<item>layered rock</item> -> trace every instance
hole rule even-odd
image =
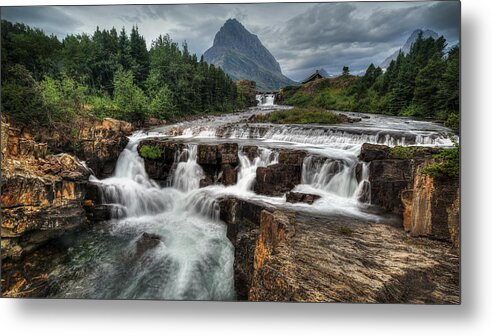
[[[436,179],[430,176],[422,174],[422,168],[420,167],[416,170],[414,182],[411,188],[407,189],[402,192],[402,201],[404,205],[403,222],[404,229],[408,231],[413,236],[423,236],[446,241],[451,241],[457,248],[459,245],[459,229],[460,225],[459,214],[460,213],[459,206],[460,202],[459,197],[459,179]]]
[[[19,130],[2,123],[2,188],[1,192],[2,212],[2,258],[19,258],[27,252],[31,251],[52,238],[62,235],[86,223],[86,218],[83,206],[85,194],[85,188],[90,172],[78,159],[68,154],[46,155],[46,144],[40,144],[30,139],[22,138]]]
[[[161,154],[157,157],[153,158],[143,157],[144,161],[145,169],[150,178],[162,184],[166,183],[167,180],[174,164],[179,162],[183,162],[187,160],[186,144],[179,142],[175,142],[164,139],[157,139],[146,139],[141,141],[138,146],[138,151],[141,157],[142,155],[142,149],[146,146],[156,149]]]
[[[369,163],[369,175],[371,203],[403,217],[403,228],[415,236],[422,236],[452,242],[455,246],[459,246],[459,180],[450,178],[437,179],[422,173],[424,167],[435,162],[432,155],[437,153],[439,149],[423,147],[414,147],[402,150],[394,149],[381,145],[363,144],[359,159]]]
[[[459,303],[459,256],[450,249],[448,243],[419,238],[408,238],[402,230],[382,223],[372,223],[348,217],[334,216],[320,218],[296,214],[276,209],[260,204],[232,198],[220,200],[221,218],[227,225],[229,238],[235,247],[235,287],[238,300],[265,301],[345,302],[451,303]]]
[[[280,196],[287,192],[291,191],[296,185],[300,184],[302,176],[302,167],[303,161],[307,153],[303,151],[294,151],[282,150],[279,154],[278,164],[270,165],[266,167],[258,167],[256,173],[256,180],[254,190],[257,194],[261,194],[271,196]]]
[[[61,123],[46,127],[31,128],[19,127],[19,137],[25,139],[43,143],[49,148],[51,152],[57,154],[66,152],[74,154],[80,159],[86,162],[87,166],[91,168],[94,174],[99,178],[105,178],[111,176],[115,167],[119,155],[123,150],[128,142],[128,136],[132,134],[133,129],[131,124],[127,122],[109,118],[99,120],[83,117],[78,117],[71,123]]]

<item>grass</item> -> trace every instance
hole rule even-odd
[[[315,108],[294,108],[289,110],[280,110],[272,112],[269,114],[260,117],[259,121],[268,122],[279,124],[335,124],[340,122],[338,115],[332,112],[327,111],[323,109]]]
[[[162,154],[161,150],[157,147],[146,145],[145,145],[141,147],[140,152],[140,156],[147,159],[155,159],[160,158]]]

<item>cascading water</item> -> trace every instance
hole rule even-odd
[[[234,300],[233,277],[233,246],[226,237],[225,226],[218,221],[217,206],[213,199],[203,198],[198,189],[198,184],[203,172],[196,162],[196,145],[188,145],[188,159],[184,162],[179,162],[173,174],[173,186],[162,188],[149,179],[145,172],[144,163],[137,153],[138,139],[130,139],[128,146],[120,156],[113,177],[99,181],[106,202],[116,204],[124,210],[124,218],[116,219],[110,233],[113,242],[109,244],[105,241],[90,250],[104,250],[105,256],[89,268],[79,280],[67,283],[61,292],[61,296],[93,298],[142,298],[165,299],[206,300]],[[79,253],[88,253],[86,248]]]
[[[90,235],[80,237],[80,243],[68,251],[69,262],[67,267],[61,271],[68,280],[63,283],[55,296],[87,298],[131,298],[213,300],[234,300],[233,270],[234,248],[226,236],[226,227],[219,219],[218,198],[229,195],[262,202],[285,208],[325,215],[339,214],[345,216],[378,219],[365,211],[370,200],[369,164],[359,162],[357,157],[364,142],[386,144],[390,146],[420,144],[436,146],[447,146],[451,144],[445,128],[435,124],[392,117],[372,116],[354,125],[320,126],[251,124],[245,121],[253,114],[265,113],[274,103],[274,95],[260,95],[258,107],[245,114],[238,114],[180,125],[179,129],[168,127],[154,130],[152,136],[165,136],[185,143],[184,149],[177,153],[166,187],[162,187],[150,179],[145,170],[144,160],[139,156],[137,150],[140,140],[151,135],[135,134],[119,157],[113,176],[103,180],[91,179],[100,186],[104,203],[112,205],[114,218],[106,226],[94,228]],[[302,203],[292,204],[286,202],[285,197],[270,197],[255,194],[253,190],[257,168],[277,164],[281,149],[301,149],[309,153],[303,160],[301,184],[292,191],[316,194],[321,197],[311,205]],[[239,164],[237,184],[231,186],[213,185],[203,188],[198,188],[205,172],[197,162],[197,142],[210,141],[222,142],[232,139],[239,144]],[[257,146],[257,155],[250,157],[243,151],[245,145]]]
[[[258,94],[256,95],[256,99],[258,102],[258,106],[272,106],[274,105],[275,95],[273,94]]]

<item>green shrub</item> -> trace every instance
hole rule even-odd
[[[458,113],[450,113],[448,116],[446,121],[445,122],[445,126],[457,131],[459,130],[460,122],[460,117]]]
[[[157,147],[153,146],[145,145],[141,147],[140,152],[140,156],[147,159],[155,159],[160,158],[162,154],[161,150]]]
[[[460,162],[459,158],[460,154],[460,150],[459,145],[455,144],[452,148],[443,149],[440,153],[433,156],[438,162],[425,166],[422,172],[424,175],[428,175],[438,179],[458,178],[460,174]]]

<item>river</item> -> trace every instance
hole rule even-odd
[[[359,162],[357,157],[364,142],[393,145],[451,146],[450,130],[438,124],[397,117],[357,113],[345,113],[350,116],[362,118],[359,122],[331,126],[255,124],[247,121],[251,116],[289,107],[273,105],[273,99],[260,99],[260,105],[245,112],[199,119],[194,121],[158,127],[133,134],[126,148],[120,155],[113,176],[102,180],[91,177],[92,182],[97,183],[104,196],[104,203],[114,204],[113,219],[77,236],[63,263],[56,266],[57,284],[51,295],[55,297],[131,299],[220,300],[234,300],[234,247],[226,236],[226,225],[219,220],[218,197],[231,195],[301,212],[325,216],[338,215],[384,221],[384,216],[371,211],[370,195],[366,195],[367,172],[364,166],[361,182],[357,182],[354,168]],[[309,153],[303,161],[301,184],[296,187],[295,191],[317,194],[322,197],[311,205],[302,203],[295,204],[287,203],[284,197],[270,197],[255,194],[252,188],[256,175],[256,168],[277,163],[278,149],[303,149]],[[213,185],[199,189],[199,183],[204,173],[197,161],[197,146],[201,143],[215,143],[236,141],[241,149],[245,145],[257,145],[260,155],[252,161],[240,150],[238,180],[233,186]],[[186,161],[177,157],[166,186],[159,185],[149,178],[136,149],[140,141],[150,137],[160,137],[185,142],[185,149],[178,155],[185,155]],[[154,249],[139,251],[139,240],[144,234],[159,238]],[[321,162],[313,159],[314,155],[329,158]]]

